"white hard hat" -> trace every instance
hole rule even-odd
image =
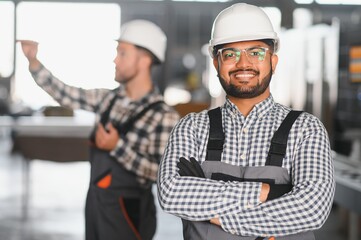
[[[157,57],[160,62],[163,62],[165,58],[166,47],[167,43],[167,39],[165,33],[155,24],[149,21],[138,19],[140,20],[134,20],[126,23],[121,26],[121,32],[118,41],[122,41],[130,43],[144,48],[148,50]]]
[[[209,41],[209,51],[211,56],[213,57],[213,49],[216,45],[242,41],[247,41],[267,39],[272,39],[274,42],[274,51],[277,52],[279,45],[279,39],[276,32],[274,30],[271,21],[263,10],[256,6],[244,3],[237,3],[221,11],[216,18],[213,24],[210,43]]]

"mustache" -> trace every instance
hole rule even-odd
[[[242,68],[240,69],[236,69],[232,71],[229,72],[229,75],[231,75],[236,73],[245,72],[243,71],[252,72],[257,75],[259,74],[259,71],[249,68]]]

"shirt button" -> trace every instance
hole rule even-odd
[[[246,155],[244,154],[242,154],[241,157],[242,160],[245,160],[246,159]]]
[[[235,230],[230,230],[231,235],[232,234],[235,234]]]
[[[243,132],[246,133],[248,132],[248,129],[247,128],[243,128]]]

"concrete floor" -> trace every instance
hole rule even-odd
[[[79,240],[84,239],[84,226],[83,211],[89,176],[89,166],[87,162],[59,163],[35,160],[30,164],[30,193],[28,213],[28,218],[24,220],[22,205],[23,183],[22,185],[23,163],[21,156],[15,156],[10,154],[11,144],[7,138],[1,137],[0,140],[0,240]],[[159,208],[158,213],[158,228],[154,240],[181,240],[182,236],[181,223],[179,219],[163,212]],[[344,224],[342,222],[338,209],[334,208],[327,222],[320,230],[316,231],[316,238],[321,240],[325,239],[330,240],[346,240],[347,238]]]

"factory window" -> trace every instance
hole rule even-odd
[[[0,77],[8,77],[12,74],[13,70],[14,52],[14,3],[9,1],[1,1],[0,4],[0,62]]]
[[[349,5],[361,5],[361,4],[360,0],[315,0],[316,3],[321,4],[333,4],[342,5],[340,4]],[[315,1],[313,0],[294,0],[296,3],[301,4],[311,4]]]
[[[319,4],[336,4],[353,5],[361,5],[361,2],[358,0],[317,0],[315,1]]]
[[[93,88],[97,87],[106,88],[113,88],[117,85],[114,80],[114,65],[113,60],[116,53],[116,41],[113,41],[119,36],[120,26],[120,10],[119,5],[115,4],[81,3],[56,3],[34,2],[21,2],[17,8],[17,39],[26,39],[39,42],[39,51],[38,56],[42,63],[50,69],[54,75],[66,83],[75,86],[85,88]],[[28,62],[22,53],[20,44],[16,44],[16,66],[14,90],[14,95],[16,100],[20,101],[34,109],[37,109],[45,105],[54,105],[55,103],[49,96],[34,83],[28,71]]]

